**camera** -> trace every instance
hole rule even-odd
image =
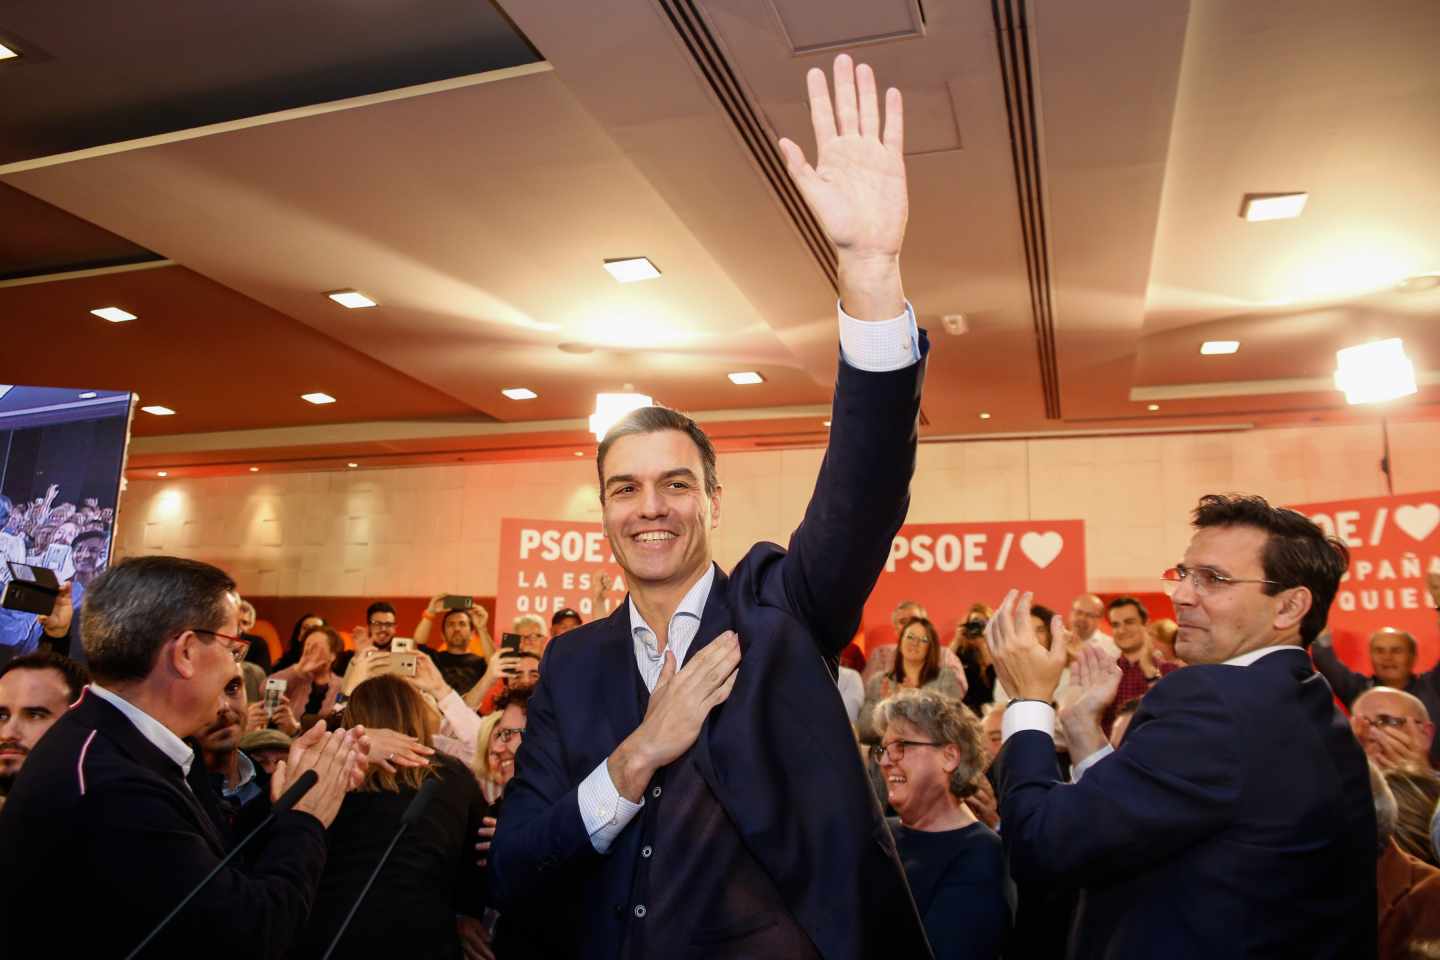
[[[988,621],[979,619],[966,620],[962,625],[962,633],[965,638],[970,639],[977,639],[983,636],[987,625]]]

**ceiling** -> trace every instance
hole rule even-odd
[[[811,147],[802,75],[849,47],[905,93],[912,212],[904,259],[905,287],[933,338],[922,439],[1255,427],[1376,418],[1377,408],[1349,408],[1329,384],[1336,348],[1401,335],[1422,379],[1421,392],[1382,411],[1391,417],[1440,419],[1440,285],[1399,281],[1440,271],[1440,73],[1430,49],[1440,30],[1440,5],[1424,0],[1358,5],[1331,0],[1096,0],[609,0],[595,0],[581,18],[570,0],[394,0],[386,4],[260,2],[224,9],[147,1],[99,11],[61,4],[7,5],[0,14],[0,40],[23,54],[0,64],[0,222],[24,227],[0,233],[0,381],[136,392],[176,416],[136,415],[130,469],[175,475],[572,456],[594,450],[584,426],[596,392],[632,388],[697,414],[727,450],[821,445],[835,363],[833,257],[776,161],[778,135]],[[1310,192],[1301,218],[1252,224],[1237,216],[1244,193]],[[648,255],[664,276],[622,286],[601,269],[604,259]],[[380,306],[348,311],[323,295],[347,287],[365,291]],[[1204,339],[1241,340],[1234,356],[1200,357]],[[112,325],[88,310],[120,305],[139,319]],[[759,370],[763,385],[734,386],[726,372]],[[499,391],[523,385],[540,396],[516,402]],[[966,332],[947,334],[941,317],[959,314]],[[321,407],[299,399],[313,390],[338,398]]]

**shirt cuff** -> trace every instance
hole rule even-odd
[[[599,853],[606,854],[613,842],[643,807],[644,803],[632,803],[620,795],[608,773],[608,759],[601,762],[579,786],[577,796],[580,814],[593,848]]]
[[[1107,745],[1095,751],[1072,767],[1071,778],[1071,783],[1078,783],[1085,772],[1101,760],[1115,752],[1113,746]]]
[[[1002,721],[1002,743],[1018,732],[1032,730],[1044,733],[1054,739],[1055,710],[1050,704],[1027,700],[1018,702],[1012,700],[1005,709]]]
[[[920,344],[918,328],[912,305],[907,301],[904,313],[892,319],[880,321],[862,321],[847,315],[837,300],[842,358],[850,367],[869,372],[888,372],[902,369],[920,361]]]

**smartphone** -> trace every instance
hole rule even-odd
[[[0,597],[0,607],[38,615],[47,616],[52,613],[60,588],[55,572],[45,567],[17,563],[12,561],[7,563],[10,576]]]
[[[417,655],[413,652],[400,652],[392,655],[391,672],[412,678],[416,676],[417,668]]]
[[[264,708],[267,719],[271,718],[283,703],[288,683],[284,678],[272,678],[267,678],[264,693]]]
[[[390,646],[391,653],[414,653],[416,648],[413,638],[395,637]]]
[[[519,653],[522,640],[521,634],[507,632],[501,634],[501,646],[503,650],[508,650]]]
[[[473,598],[466,596],[452,595],[448,595],[443,598],[442,603],[445,610],[467,610],[473,607]]]

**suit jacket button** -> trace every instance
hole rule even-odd
[[[641,853],[642,858],[648,859],[652,856],[653,848],[649,845],[647,845],[642,848]]]
[[[658,786],[653,787],[651,793],[652,798],[659,798],[662,793],[662,787]]]
[[[643,904],[634,906],[633,913],[636,918],[643,918],[646,914],[646,908]]]

